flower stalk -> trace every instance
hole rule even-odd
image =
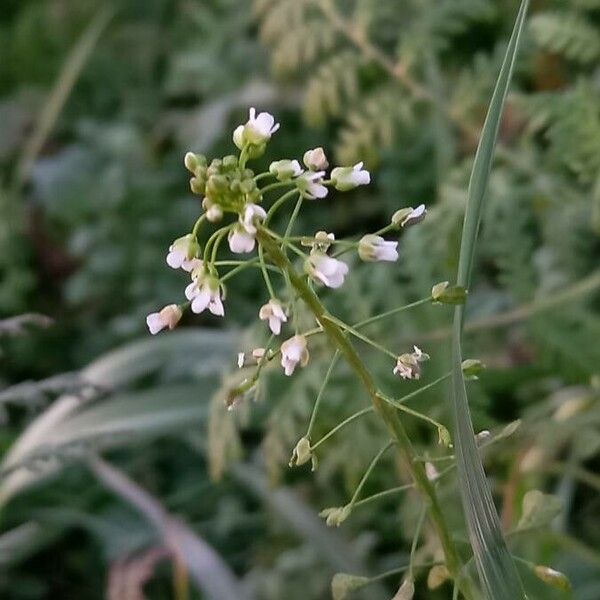
[[[462,562],[452,539],[434,487],[427,477],[424,466],[417,460],[417,456],[409,437],[398,416],[395,408],[383,400],[374,379],[342,329],[328,313],[325,307],[303,277],[297,271],[277,243],[264,228],[258,228],[257,238],[272,262],[279,268],[286,273],[293,288],[309,309],[335,347],[344,357],[361,382],[369,396],[375,411],[383,421],[400,451],[403,461],[411,476],[425,503],[428,515],[438,535],[444,554],[447,567],[453,578],[457,579],[462,567]],[[461,591],[468,600],[474,600],[475,597],[469,581],[465,579],[460,582]]]

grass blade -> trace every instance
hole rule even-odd
[[[90,468],[100,482],[139,512],[160,532],[166,545],[176,559],[183,562],[192,580],[209,600],[252,600],[251,592],[246,592],[222,557],[205,541],[186,524],[167,513],[161,503],[122,472],[98,457],[89,461]]]
[[[462,359],[461,341],[464,315],[464,305],[455,309],[452,342],[452,405],[455,425],[454,440],[459,480],[463,505],[476,565],[485,595],[491,600],[517,600],[526,598],[517,570],[502,533],[500,522],[475,442],[475,438],[461,365]],[[511,77],[527,10],[528,0],[523,0],[514,27],[492,97],[476,154],[470,181],[462,235],[457,281],[457,285],[469,288],[477,235],[503,107]]]

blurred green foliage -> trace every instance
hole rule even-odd
[[[250,106],[269,108],[283,124],[266,157],[294,157],[319,144],[343,163],[365,159],[373,170],[374,185],[308,208],[301,226],[351,235],[379,228],[399,207],[427,203],[428,219],[403,238],[398,272],[355,264],[344,290],[328,299],[341,317],[353,322],[427,295],[433,283],[454,277],[468,180],[475,144],[518,2],[497,0],[383,1],[238,0],[120,0],[87,56],[24,178],[21,169],[52,92],[72,67],[68,60],[98,16],[98,3],[87,0],[4,0],[0,16],[0,318],[38,311],[56,320],[50,328],[27,327],[16,334],[0,320],[0,403],[5,411],[0,443],[6,455],[0,491],[19,473],[54,476],[25,489],[2,508],[0,596],[13,599],[105,597],[108,576],[136,579],[136,572],[122,563],[164,543],[141,515],[103,488],[81,463],[84,449],[99,449],[219,552],[251,598],[325,598],[333,571],[376,573],[405,562],[419,510],[410,496],[395,496],[356,511],[339,532],[330,532],[315,516],[319,509],[345,503],[381,442],[381,429],[363,418],[324,445],[316,474],[286,470],[292,448],[303,433],[331,354],[327,346],[311,346],[312,365],[286,382],[277,369],[269,372],[256,402],[230,414],[223,407],[223,391],[232,383],[235,351],[251,348],[265,335],[262,326],[223,332],[210,317],[185,317],[184,330],[140,346],[146,313],[180,296],[183,281],[163,263],[167,245],[191,225],[200,206],[187,189],[183,152],[229,153],[231,132]],[[600,583],[600,531],[597,525],[599,428],[600,89],[599,84],[600,3],[595,0],[535,2],[502,127],[469,308],[466,350],[489,366],[469,391],[477,429],[501,430],[503,424],[521,417],[519,430],[484,454],[505,527],[517,526],[524,493],[533,487],[559,495],[565,509],[551,527],[511,536],[511,548],[519,556],[566,571],[580,600],[597,600]],[[372,328],[374,336],[403,351],[416,341],[434,356],[424,383],[444,373],[449,310],[430,306]],[[14,443],[34,419],[53,417],[66,428],[71,421],[59,412],[73,397],[77,443],[61,441],[59,426],[35,448],[54,457],[46,462],[24,452],[27,469],[5,471],[23,440]],[[341,367],[334,373],[316,438],[365,404],[350,373]],[[248,326],[263,300],[253,276],[244,276],[229,290],[227,328]],[[145,589],[148,598],[173,598],[171,561],[162,561]],[[396,485],[403,468],[388,456],[369,481],[366,495]],[[440,486],[448,517],[460,538],[464,529],[453,477]],[[399,395],[415,389],[392,378],[390,365],[363,349],[368,365]],[[424,456],[440,455],[433,433],[407,419],[407,427]],[[444,390],[440,387],[420,398],[420,409],[445,422]],[[531,599],[569,597],[553,591],[525,573]],[[418,598],[451,598],[450,588],[428,591],[420,579]],[[397,582],[368,590],[367,598],[388,598]],[[101,356],[122,345],[121,354],[109,354],[91,387],[89,377]],[[151,406],[157,408],[157,422],[141,422]],[[64,376],[60,373],[88,373],[86,383]],[[283,494],[270,490],[266,480],[284,485]],[[25,379],[45,382],[13,388]]]

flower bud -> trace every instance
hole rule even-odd
[[[345,600],[352,592],[361,588],[370,583],[370,579],[366,577],[357,576],[345,573],[336,573],[333,578],[331,584],[332,600]]]
[[[347,505],[342,507],[334,507],[323,509],[319,514],[319,516],[326,519],[327,526],[335,527],[339,527],[351,514],[351,507]]]
[[[466,300],[467,290],[460,286],[450,286],[448,280],[437,284],[432,287],[431,295],[433,302],[438,303],[456,305],[464,304]]]
[[[303,172],[302,168],[297,160],[289,160],[286,159],[272,162],[269,168],[269,172],[276,177],[279,181],[287,181],[299,175]]]
[[[182,309],[176,304],[166,305],[159,313],[152,313],[146,317],[146,322],[151,334],[154,335],[166,328],[170,330],[175,328],[182,316]]]
[[[224,157],[223,158],[223,166],[224,170],[229,171],[233,170],[234,169],[238,166],[238,157],[234,155],[228,155]]]
[[[289,467],[296,466],[300,466],[308,462],[312,457],[312,453],[311,449],[310,442],[307,437],[302,437],[298,442],[296,446],[293,451],[292,456],[289,462]]]
[[[415,210],[411,207],[401,209],[395,212],[391,220],[392,224],[399,228],[404,228],[418,223],[425,219],[427,212],[424,204],[420,204]]]
[[[190,188],[193,193],[201,196],[205,194],[206,188],[206,181],[204,177],[195,176],[195,177],[190,178]]]
[[[318,147],[311,150],[306,151],[303,157],[303,161],[307,168],[312,171],[322,171],[327,169],[329,165],[323,149],[322,147]]]
[[[536,576],[545,583],[561,591],[571,591],[571,583],[565,574],[546,566],[540,565],[536,565],[533,570]]]
[[[201,154],[196,154],[192,152],[186,152],[184,159],[184,165],[192,174],[197,175],[197,171],[201,168],[205,168],[207,164],[207,160],[205,156]]]
[[[477,359],[465,359],[461,365],[464,377],[467,379],[474,380],[478,379],[478,375],[485,369],[485,364],[481,361]]]
[[[428,574],[427,581],[427,585],[430,590],[434,590],[440,587],[446,581],[450,578],[450,573],[445,565],[434,565],[430,570]]]

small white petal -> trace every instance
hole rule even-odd
[[[167,326],[163,321],[159,313],[155,312],[150,314],[146,318],[146,322],[149,330],[152,335],[155,335]]]
[[[191,309],[195,314],[199,314],[203,312],[207,307],[211,299],[210,291],[206,288],[203,287],[194,297],[191,304]]]

